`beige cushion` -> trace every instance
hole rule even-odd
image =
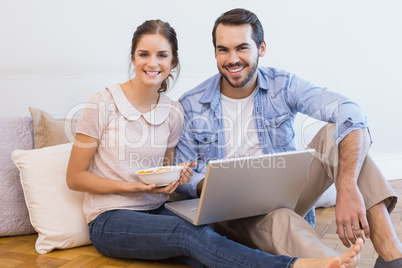
[[[76,118],[63,118],[57,119],[53,117],[53,116],[42,110],[30,107],[29,108],[33,120],[34,140],[34,147],[35,149],[71,142],[73,142],[75,135],[75,130],[78,119]]]
[[[20,171],[20,178],[26,203],[28,208],[31,224],[38,233],[38,238],[35,245],[36,251],[40,254],[45,254],[56,248],[64,249],[84,245],[90,243],[88,228],[82,208],[84,193],[70,190],[67,186],[66,181],[66,172],[72,145],[70,143],[34,150],[17,150],[13,151],[12,156],[13,161]]]

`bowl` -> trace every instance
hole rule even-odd
[[[166,186],[172,182],[175,181],[179,180],[180,176],[180,172],[184,166],[162,166],[160,167],[156,167],[137,171],[136,173],[142,181],[146,184],[156,184],[156,186]]]

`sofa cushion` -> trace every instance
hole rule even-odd
[[[76,124],[79,118],[56,118],[44,111],[36,108],[29,107],[33,122],[34,140],[34,148],[36,149],[71,142],[73,142],[75,136],[75,132]]]
[[[89,244],[89,233],[88,228],[82,208],[84,193],[70,190],[67,186],[66,181],[66,172],[72,144],[68,143],[34,150],[15,150],[12,154],[13,161],[19,169],[21,182],[32,225],[38,233],[38,238],[35,245],[36,251],[40,254],[45,254],[56,248],[63,249]]]
[[[0,236],[7,236],[31,234],[35,232],[29,220],[29,214],[25,202],[19,176],[19,171],[12,161],[11,154],[15,149],[33,149],[33,136],[32,119],[29,117],[17,117],[13,118],[9,117],[7,118],[0,118],[0,198]]]

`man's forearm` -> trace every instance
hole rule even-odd
[[[370,136],[366,127],[363,129],[355,130],[348,134],[339,144],[339,164],[338,177],[336,185],[337,189],[340,190],[345,186],[357,183],[357,179],[359,175],[361,168],[366,157],[371,143]]]

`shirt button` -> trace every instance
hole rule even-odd
[[[275,122],[274,125],[277,126],[278,126],[278,122]]]
[[[206,138],[204,138],[204,142],[207,142],[209,140]]]

